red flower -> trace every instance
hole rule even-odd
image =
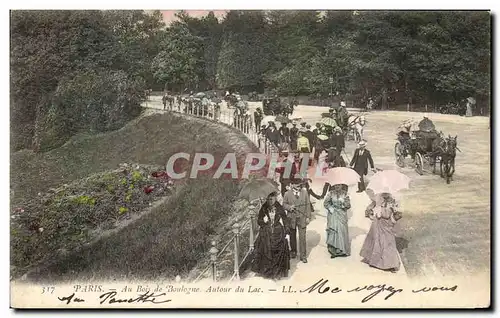
[[[152,175],[153,177],[158,178],[168,179],[169,178],[167,172],[165,171],[155,171],[157,172],[153,172]]]
[[[155,186],[148,186],[144,187],[144,192],[147,194],[149,194],[153,191],[154,187]]]

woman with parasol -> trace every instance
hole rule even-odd
[[[349,197],[347,193],[347,185],[343,184],[335,184],[330,187],[330,189],[324,200],[324,206],[327,211],[327,237],[326,241],[328,250],[332,258],[343,256],[349,256],[351,251],[348,230],[348,219],[347,212],[351,206]]]
[[[273,192],[268,195],[266,202],[262,206],[258,215],[257,222],[260,228],[259,235],[255,243],[255,247],[252,265],[252,271],[265,278],[278,279],[288,276],[288,272],[290,268],[290,256],[289,245],[287,241],[287,235],[289,238],[289,221],[283,208],[277,201],[277,192]]]
[[[394,226],[397,222],[402,217],[402,213],[398,211],[398,206],[394,194],[404,189],[409,188],[410,179],[405,175],[395,170],[383,170],[375,174],[370,182],[367,189],[367,193],[370,197],[372,202],[367,208],[364,215],[372,220],[372,224],[363,244],[360,254],[364,262],[373,267],[383,270],[388,270],[394,272],[398,271],[400,267],[400,260],[396,245]]]
[[[400,267],[400,262],[399,255],[397,250],[395,236],[393,228],[396,223],[402,216],[401,212],[398,212],[398,205],[394,197],[388,191],[375,196],[365,212],[365,216],[372,220],[372,224],[363,244],[360,254],[364,262],[373,267],[383,270],[387,270],[393,272],[397,272]]]
[[[348,219],[347,212],[351,206],[348,194],[348,186],[356,184],[360,179],[360,175],[353,170],[345,167],[336,167],[329,170],[317,178],[329,181],[325,184],[331,184],[329,191],[324,200],[324,206],[327,211],[327,243],[328,251],[332,258],[340,256],[349,256],[351,251],[348,230]]]

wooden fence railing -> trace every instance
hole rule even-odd
[[[228,249],[232,249],[233,259],[233,273],[229,281],[240,279],[240,271],[243,265],[251,254],[254,248],[255,241],[259,235],[255,217],[260,206],[260,200],[256,203],[252,202],[246,207],[248,214],[248,218],[243,224],[235,223],[232,228],[232,234],[219,251],[216,240],[211,242],[211,247],[209,251],[210,257],[210,264],[195,278],[194,283],[205,278],[208,271],[214,282],[217,280],[218,264],[221,257]],[[278,152],[278,147],[259,135],[254,126],[252,116],[237,116],[232,110],[215,110],[207,112],[205,107],[193,107],[191,108],[175,103],[171,109],[168,105],[165,110],[178,112],[205,118],[232,126],[240,131],[258,148],[261,153],[269,154]],[[242,250],[242,244],[243,240],[248,240],[248,247],[244,252],[244,256],[240,257]],[[243,239],[242,235],[248,228],[248,236]]]

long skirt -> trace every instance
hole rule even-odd
[[[333,257],[340,256],[349,256],[351,252],[350,245],[348,230],[348,226],[347,211],[340,209],[333,209],[333,213],[329,212],[327,218],[327,237],[326,244],[327,242],[328,251]]]
[[[285,238],[284,228],[280,226],[276,226],[273,231],[268,227],[262,227],[255,245],[254,255],[251,270],[265,278],[278,279],[288,276],[288,272],[290,268],[290,253],[288,244]]]
[[[399,255],[397,250],[395,236],[393,230],[393,225],[390,219],[380,218],[373,221],[360,252],[360,256],[363,257],[363,261],[371,266],[384,270],[399,270],[400,266],[400,262]]]

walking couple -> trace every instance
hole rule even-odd
[[[398,206],[392,195],[388,193],[383,193],[372,198],[372,203],[367,207],[365,215],[371,219],[372,223],[361,250],[360,255],[365,263],[373,267],[383,270],[389,270],[395,273],[400,267],[400,262],[393,228],[396,223],[401,217],[401,212],[398,211]],[[348,217],[347,212],[351,207],[350,199],[347,192],[348,186],[339,184],[331,186],[329,191],[324,200],[324,206],[327,211],[327,236],[326,241],[328,250],[331,258],[342,257],[346,257],[351,255],[351,250],[348,227]]]
[[[273,279],[279,279],[288,276],[288,272],[290,268],[290,260],[297,257],[297,252],[299,252],[299,258],[303,263],[307,263],[306,236],[306,228],[311,219],[312,208],[309,196],[309,189],[307,185],[307,181],[298,180],[294,180],[291,184],[290,188],[283,197],[283,206],[276,199],[278,193],[274,192],[269,195],[266,201],[262,206],[258,215],[257,222],[260,228],[259,235],[256,241],[251,270],[263,277]]]

